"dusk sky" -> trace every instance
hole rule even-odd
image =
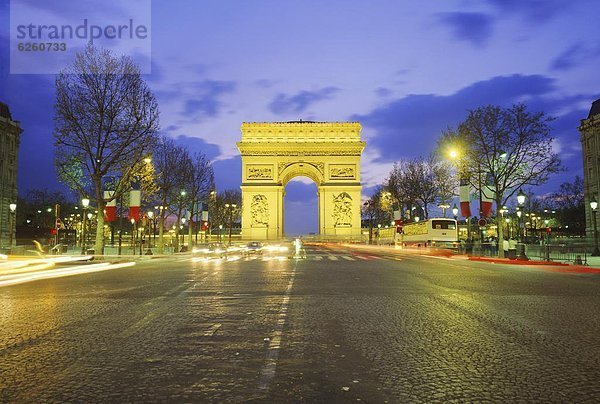
[[[240,139],[240,124],[245,121],[285,121],[289,120],[360,121],[367,146],[362,158],[362,176],[365,193],[384,180],[395,160],[430,154],[442,130],[465,119],[467,110],[488,104],[507,106],[523,100],[533,109],[558,117],[553,123],[556,149],[567,169],[538,191],[548,192],[582,172],[581,150],[577,128],[580,119],[586,118],[592,101],[600,97],[600,2],[596,0],[559,1],[547,0],[430,1],[424,2],[385,0],[233,1],[174,1],[152,1],[152,74],[146,77],[160,104],[162,132],[195,150],[204,151],[214,162],[218,190],[239,187],[241,166],[235,142]],[[54,75],[21,75],[9,73],[9,0],[0,0],[0,100],[8,104],[14,119],[21,121],[23,131],[19,159],[19,193],[32,188],[57,188],[52,146],[54,87]],[[288,186],[286,228],[293,233],[316,230],[316,187],[306,181],[295,181]],[[314,211],[314,222],[295,219],[305,210]],[[99,8],[89,7],[90,16]]]

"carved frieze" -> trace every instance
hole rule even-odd
[[[333,221],[335,226],[352,226],[352,198],[346,191],[341,193],[333,196]]]
[[[250,206],[251,210],[251,226],[267,226],[269,222],[269,210],[267,197],[264,195],[254,195]]]
[[[256,180],[273,179],[273,167],[270,165],[247,165],[247,179],[252,180]]]
[[[356,178],[355,167],[354,165],[330,165],[330,179],[352,179]]]

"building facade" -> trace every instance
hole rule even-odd
[[[582,147],[584,175],[584,193],[586,217],[586,234],[591,237],[593,234],[593,212],[590,206],[590,201],[594,198],[600,202],[600,99],[593,102],[587,119],[582,119],[579,128]]]
[[[18,149],[20,142],[20,137],[22,130],[18,121],[13,120],[9,109],[7,105],[0,102],[0,249],[4,249],[16,244],[15,230],[16,226],[16,210],[10,209],[15,207],[17,200],[17,163]]]

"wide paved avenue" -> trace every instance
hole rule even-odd
[[[599,402],[600,394],[600,274],[575,274],[543,267],[502,265],[412,254],[393,249],[329,245],[307,247],[307,258],[299,260],[271,255],[200,261],[184,256],[139,261],[135,265],[0,287],[0,402],[358,402],[534,401],[565,402]]]

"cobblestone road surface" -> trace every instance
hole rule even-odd
[[[0,288],[0,402],[391,402],[458,402],[489,401],[600,402],[600,275],[554,272],[540,267],[497,265],[404,254],[387,250],[328,247],[309,247],[306,261],[263,256],[229,261],[194,262],[187,257],[150,260],[133,267],[64,278],[49,279]]]

